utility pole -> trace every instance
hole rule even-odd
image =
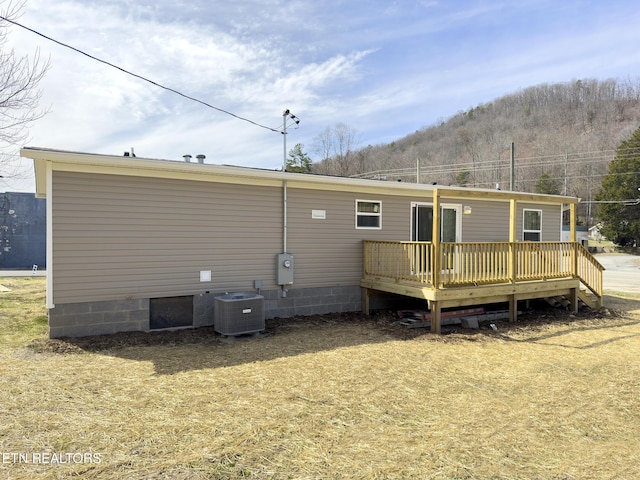
[[[563,195],[567,196],[567,171],[568,157],[568,153],[565,153],[564,173],[564,188]]]
[[[290,113],[290,112],[287,108],[283,113],[283,132],[282,130],[283,137],[283,162],[282,171],[285,172],[286,170],[286,158],[287,154],[286,149],[286,139],[287,131],[286,133],[287,121],[287,117]]]
[[[287,121],[290,117],[297,126],[300,122],[299,118],[292,114],[289,109],[285,109],[283,113],[283,129],[281,133],[283,134],[283,161],[282,172],[286,172],[287,158],[286,136],[287,134]],[[285,179],[283,182],[283,252],[287,254],[287,183]],[[286,296],[286,290],[284,284],[282,287],[282,297]]]
[[[294,122],[296,126],[300,123],[300,119],[291,113],[289,109],[285,109],[283,113],[283,132],[282,130],[283,138],[283,163],[282,172],[286,171],[287,157],[286,143],[287,127],[287,121],[290,117]]]
[[[510,165],[510,191],[514,191],[515,185],[515,145],[513,141],[511,144]]]
[[[592,184],[591,186],[592,178],[592,168],[591,164],[588,164],[588,196],[589,200],[588,204],[587,221],[587,225],[592,225],[591,214],[592,216]]]

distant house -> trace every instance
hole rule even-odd
[[[46,267],[46,200],[35,198],[34,193],[5,192],[0,194],[0,269],[31,269],[35,264],[40,268]]]
[[[588,238],[589,238],[595,241],[602,241],[607,239],[603,236],[601,232],[602,225],[603,224],[599,223],[588,229]]]
[[[575,228],[576,240],[586,247],[589,239],[589,231],[586,226],[577,225]],[[562,230],[561,241],[570,241],[571,227],[568,225],[563,225]]]
[[[574,228],[569,242],[561,242],[563,204],[569,204],[574,219],[577,198],[333,177],[215,165],[26,148],[20,154],[34,160],[37,196],[47,200],[47,302],[51,337],[75,336],[170,327],[150,321],[158,304],[176,301],[186,312],[178,326],[208,326],[214,322],[215,297],[228,292],[259,292],[264,299],[265,318],[366,310],[385,307],[405,295],[422,299],[433,313],[432,329],[438,332],[441,309],[456,306],[508,301],[515,319],[518,300],[565,294],[576,309],[581,282],[601,295],[601,275],[587,252],[576,243]]]

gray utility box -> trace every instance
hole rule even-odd
[[[293,254],[287,253],[282,253],[277,255],[277,281],[278,285],[288,285],[293,284],[294,258]]]
[[[214,330],[224,335],[236,335],[259,332],[265,329],[264,297],[253,293],[245,292],[239,293],[230,293],[214,297]]]

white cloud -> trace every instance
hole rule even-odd
[[[624,77],[637,74],[639,30],[629,27],[640,20],[639,11],[621,0],[590,6],[554,2],[550,0],[437,2],[428,0],[306,2],[302,0],[245,0],[240,2],[116,0],[29,0],[21,23],[178,91],[267,126],[279,127],[282,109],[289,108],[302,119],[299,129],[290,131],[287,144],[303,143],[309,147],[314,137],[327,126],[343,122],[361,131],[366,143],[390,141],[467,108],[530,85],[589,77]],[[140,156],[180,159],[184,153],[204,153],[212,163],[230,163],[276,168],[282,163],[282,136],[198,104],[14,27],[11,36],[14,47],[22,54],[31,54],[37,46],[45,56],[51,54],[52,69],[43,82],[42,106],[51,106],[51,112],[31,129],[32,145],[55,148],[119,154],[133,146]]]

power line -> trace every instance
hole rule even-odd
[[[581,201],[581,203],[598,204],[622,204],[625,206],[633,206],[640,205],[640,199],[629,199],[625,200],[621,200],[603,201],[590,201],[592,200],[586,201]]]
[[[578,160],[581,166],[589,166],[604,162],[609,162],[615,158],[620,159],[632,158],[640,153],[640,147],[631,147],[623,149],[580,152],[515,158],[518,163],[522,161],[527,162],[523,165],[517,165],[519,169],[524,168],[528,169],[537,168],[563,168],[567,165],[573,167]],[[431,176],[456,174],[464,170],[473,171],[477,173],[500,170],[508,168],[507,159],[498,159],[494,160],[479,160],[455,164],[441,165],[429,165],[429,172]],[[405,168],[377,170],[355,175],[352,177],[366,178],[386,176],[415,176],[416,172],[415,167],[403,167]],[[593,172],[588,175],[567,175],[567,178],[605,177],[608,173],[597,173]],[[561,179],[566,177],[562,176],[553,179]],[[610,173],[617,176],[617,173]]]
[[[208,103],[169,87],[167,87],[143,76],[132,72],[105,60],[98,58],[79,49],[57,40],[8,18],[0,15],[0,19],[22,28],[39,36],[45,39],[72,50],[93,60],[100,62],[127,74],[147,82],[153,85],[171,92],[215,110],[262,128],[279,133],[284,133],[277,129],[267,126],[212,105]]]

